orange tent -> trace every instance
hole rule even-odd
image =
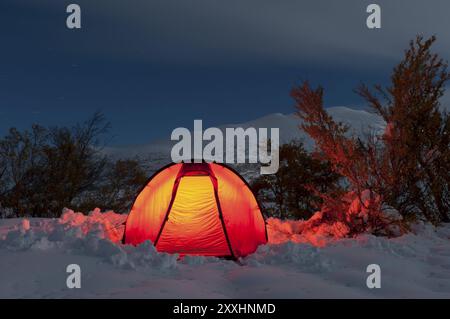
[[[236,172],[223,164],[209,163],[186,163],[170,164],[153,175],[137,197],[127,219],[123,243],[136,245],[150,239],[153,243],[159,252],[179,253],[181,255],[199,255],[237,258],[254,252],[259,245],[267,243],[267,233],[264,219],[257,201],[245,180]]]

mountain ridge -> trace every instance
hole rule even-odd
[[[288,114],[278,113],[272,113],[247,122],[221,125],[217,127],[223,131],[227,128],[234,128],[241,127],[245,129],[250,127],[261,128],[280,128],[280,144],[288,143],[294,140],[302,140],[307,149],[312,149],[314,142],[299,128],[302,121],[293,113]],[[331,107],[326,109],[328,113],[332,116],[334,120],[349,125],[350,129],[349,134],[355,134],[362,137],[365,133],[383,130],[385,123],[378,115],[362,110],[341,106]],[[137,157],[142,158],[150,158],[169,159],[172,146],[175,142],[170,140],[170,135],[166,138],[158,139],[146,144],[133,145],[118,147],[106,147],[103,152],[108,156],[120,159]],[[193,128],[187,128],[192,132]]]

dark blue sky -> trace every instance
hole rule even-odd
[[[327,106],[340,105],[361,106],[363,102],[351,92],[361,81],[369,83],[385,83],[393,66],[398,62],[409,40],[417,33],[438,34],[438,50],[446,59],[450,50],[447,14],[450,8],[450,3],[444,0],[424,1],[407,0],[378,1],[382,6],[382,29],[374,31],[365,27],[367,1],[355,0],[342,1],[257,0],[237,1],[194,0],[190,1],[158,0],[121,1],[117,0],[78,1],[40,0],[1,0],[0,8],[0,135],[4,135],[9,127],[27,128],[32,122],[47,125],[65,125],[84,120],[97,110],[101,110],[112,124],[113,144],[137,144],[168,135],[174,128],[180,126],[191,127],[195,118],[203,119],[206,126],[245,121],[274,112],[289,113],[293,111],[289,91],[294,84],[306,80],[325,86]],[[82,30],[67,30],[65,8],[70,3],[80,4],[82,11]]]

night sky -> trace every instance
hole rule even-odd
[[[446,59],[450,59],[449,22],[450,2],[446,0],[419,1],[415,0],[375,1],[351,0],[340,1],[260,0],[193,0],[189,1],[155,0],[71,0],[0,0],[0,136],[4,135],[11,126],[26,128],[35,123],[46,125],[68,125],[86,119],[97,110],[101,110],[112,124],[113,145],[146,143],[153,139],[166,136],[177,126],[192,127],[194,119],[203,119],[205,126],[238,123],[276,112],[291,113],[293,109],[289,93],[292,86],[304,80],[323,85],[326,91],[326,106],[363,107],[363,102],[351,91],[362,81],[370,84],[387,82],[392,68],[401,58],[409,40],[419,33],[439,36],[435,50]],[[369,30],[366,26],[366,6],[374,1],[382,6],[382,30]],[[66,29],[66,6],[71,3],[80,4],[82,12],[82,30]]]

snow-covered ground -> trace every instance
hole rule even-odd
[[[190,257],[178,260],[176,255],[157,253],[149,241],[137,247],[121,245],[120,241],[126,216],[112,213],[101,213],[97,210],[86,216],[69,211],[65,212],[61,219],[0,220],[0,298],[239,298],[375,298],[379,297],[396,298],[411,297],[450,298],[450,226],[435,228],[429,225],[416,225],[411,233],[398,238],[392,239],[364,235],[354,239],[332,239],[319,236],[303,236],[299,231],[303,222],[285,222],[274,219],[268,220],[269,244],[259,247],[257,252],[243,259],[239,263],[214,258]],[[66,267],[70,264],[78,264],[81,268],[81,289],[68,289],[66,285]],[[381,289],[369,289],[366,285],[367,274],[366,267],[370,264],[379,264],[381,268]]]

